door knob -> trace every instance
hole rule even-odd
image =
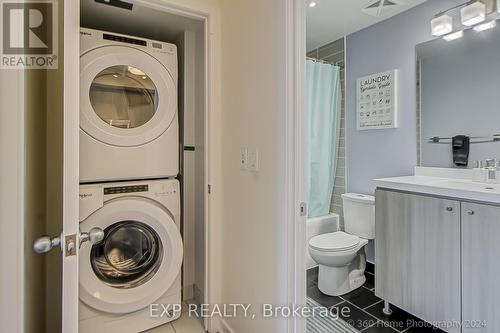
[[[50,236],[43,236],[37,239],[36,239],[33,245],[33,251],[40,254],[49,252],[53,247],[60,247],[61,245],[61,238],[59,237],[55,237],[51,238]]]
[[[45,235],[35,240],[33,247],[34,252],[41,254],[49,252],[52,248],[56,247],[60,247],[62,251],[62,246],[61,237],[51,237]],[[93,245],[98,243],[103,240],[105,235],[104,231],[100,228],[95,227],[88,232],[83,232],[79,234],[79,247],[82,243],[89,242]],[[67,237],[67,251],[73,254],[75,249],[75,244],[74,237]]]
[[[105,235],[104,231],[101,228],[95,227],[88,232],[84,232],[80,233],[79,238],[79,246],[81,247],[82,243],[89,242],[93,245],[98,243],[102,241],[103,240]]]
[[[473,215],[476,213],[472,210],[470,210],[466,213],[469,215]]]

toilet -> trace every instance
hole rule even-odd
[[[364,273],[366,265],[366,257],[364,249],[369,240],[374,239],[375,235],[375,199],[373,196],[354,193],[342,194],[344,218],[345,232],[339,231],[319,235],[312,238],[309,242],[308,250],[311,256],[319,265],[318,288],[323,293],[332,296],[337,296],[345,294],[363,285],[366,280]]]

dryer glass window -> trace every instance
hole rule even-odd
[[[105,283],[112,287],[125,289],[136,287],[145,283],[154,276],[161,264],[163,250],[161,241],[157,233],[147,225],[143,223],[135,221],[124,221],[114,224],[105,229],[105,237],[102,242],[93,246],[91,252],[90,259],[92,267],[96,275]]]
[[[90,101],[93,108],[97,115],[105,122],[112,126],[125,129],[138,127],[148,122],[154,115],[157,109],[158,103],[158,93],[155,85],[149,76],[139,69],[131,66],[123,65],[116,65],[108,68],[100,72],[94,79],[90,87]]]

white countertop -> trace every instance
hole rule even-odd
[[[468,177],[472,174],[470,170],[427,168],[416,167],[415,176],[409,176],[375,179],[375,184],[377,187],[439,196],[443,196],[460,199],[478,201],[490,203],[500,203],[500,184],[493,184],[474,182]]]

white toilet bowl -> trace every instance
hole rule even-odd
[[[373,196],[354,193],[342,194],[343,203],[344,223],[346,232],[339,231],[331,233],[321,234],[310,239],[308,249],[311,256],[319,265],[318,287],[320,291],[328,295],[334,296],[343,295],[363,285],[366,280],[364,273],[366,266],[366,258],[364,247],[368,242],[368,240],[375,238],[375,199]]]
[[[309,243],[309,252],[311,256],[319,265],[318,287],[320,291],[327,295],[336,296],[345,294],[363,285],[366,280],[364,273],[366,265],[366,257],[364,251],[364,247],[368,242],[368,240],[339,231],[337,232],[324,234],[313,237]]]

